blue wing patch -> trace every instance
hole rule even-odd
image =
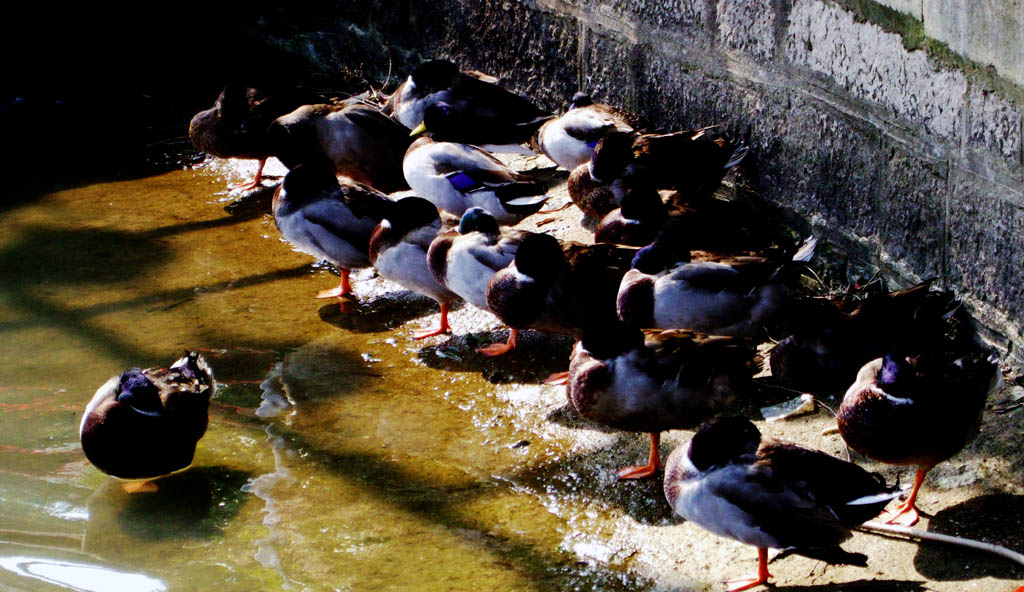
[[[465,173],[460,171],[455,171],[445,176],[453,187],[453,188],[460,192],[469,192],[480,187],[482,185]]]

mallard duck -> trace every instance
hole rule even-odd
[[[369,244],[369,258],[371,263],[384,278],[395,282],[417,293],[428,296],[439,303],[441,314],[439,327],[415,332],[414,339],[420,339],[450,332],[447,316],[450,304],[459,297],[435,280],[427,264],[427,252],[432,242],[442,230],[442,221],[436,208],[428,201],[418,197],[407,197],[399,200],[390,208],[391,212],[378,224],[371,237]]]
[[[304,105],[319,103],[324,100],[318,93],[300,88],[291,88],[270,90],[233,85],[224,86],[212,108],[197,113],[191,120],[189,126],[189,137],[193,145],[199,150],[220,158],[258,159],[259,163],[254,178],[250,181],[228,187],[245,192],[261,185],[263,169],[268,158],[274,154],[267,138],[268,129],[274,120]]]
[[[538,211],[547,198],[545,185],[528,179],[506,166],[489,153],[475,146],[449,142],[437,142],[428,137],[421,137],[410,146],[403,163],[405,179],[417,194],[433,203],[438,209],[460,217],[468,209],[475,206],[481,207],[495,217],[500,224],[513,224]]]
[[[878,294],[857,301],[849,294],[829,299],[815,298],[803,300],[796,304],[801,313],[793,319],[792,334],[778,343],[771,351],[770,362],[773,379],[784,386],[812,393],[841,393],[847,389],[865,363],[893,351],[918,351],[942,345],[959,305],[951,292],[931,290],[932,280],[927,280],[907,289]]]
[[[540,127],[532,142],[535,150],[541,152],[561,167],[571,171],[582,165],[589,163],[598,141],[604,136],[617,132],[628,132],[648,128],[648,123],[641,117],[609,105],[594,103],[586,93],[576,93],[572,99],[568,110],[558,117],[547,121]]]
[[[80,426],[80,438],[83,451],[90,462],[104,473],[124,479],[152,479],[184,469],[191,464],[197,444],[207,429],[209,403],[217,386],[210,368],[199,353],[186,351],[184,356],[173,363],[169,368],[132,368],[110,379],[99,388],[86,407]]]
[[[346,179],[342,182],[336,177],[331,162],[322,159],[310,161],[291,170],[275,193],[273,201],[274,220],[283,237],[297,249],[320,259],[325,259],[338,268],[341,278],[339,288],[319,292],[317,298],[345,298],[351,293],[350,270],[370,266],[369,249],[370,238],[378,224],[392,212],[395,202],[371,187]]]
[[[528,100],[493,83],[494,79],[475,72],[460,72],[455,64],[447,60],[431,60],[416,67],[405,82],[392,94],[385,108],[395,119],[418,134],[425,130],[433,133],[437,140],[479,145],[494,145],[517,144],[527,141],[549,116]]]
[[[307,162],[326,159],[333,163],[335,172],[386,193],[409,189],[402,172],[402,162],[410,143],[409,130],[370,104],[360,101],[350,101],[337,105],[306,105],[276,119],[268,132],[268,141],[274,154],[290,169]]]
[[[675,189],[683,200],[709,196],[717,189],[728,170],[740,163],[749,151],[745,144],[732,142],[713,133],[711,127],[694,131],[682,131],[665,134],[646,134],[631,132],[609,134],[598,141],[587,169],[595,182],[607,184],[624,175],[639,175],[648,176],[652,185],[659,189]]]
[[[745,590],[768,582],[767,551],[768,547],[790,549],[794,553],[833,563],[866,566],[866,556],[845,551],[838,545],[851,537],[851,529],[875,516],[897,493],[878,475],[822,452],[791,444],[761,440],[761,434],[754,424],[744,418],[722,418],[705,424],[687,445],[676,448],[666,462],[664,489],[667,500],[677,514],[711,532],[757,547],[759,564],[757,576],[731,581],[730,591]]]
[[[782,310],[789,300],[791,289],[789,285],[813,254],[816,241],[812,236],[793,256],[792,260],[781,263],[771,258],[746,256],[704,261],[683,261],[663,270],[658,266],[647,268],[643,253],[624,276],[617,297],[618,316],[622,321],[642,328],[687,329],[717,335],[751,336]]]
[[[656,241],[673,241],[681,246],[685,244],[689,249],[725,253],[754,252],[765,251],[773,245],[772,226],[765,223],[765,216],[743,201],[729,201],[708,197],[682,201],[677,198],[677,193],[669,191],[665,197],[651,185],[647,178],[630,176],[622,179],[625,188],[620,207],[606,214],[595,229],[595,241],[640,246],[648,245]]]
[[[625,190],[620,179],[616,178],[609,182],[597,182],[591,175],[588,164],[582,164],[571,171],[567,183],[567,192],[572,202],[587,216],[600,220],[606,215],[620,206]]]
[[[612,325],[584,331],[582,340],[574,347],[569,370],[567,396],[572,407],[585,418],[620,430],[650,433],[651,444],[647,465],[626,467],[617,472],[620,479],[632,479],[652,476],[661,466],[659,452],[660,432],[672,429],[692,429],[731,406],[756,372],[756,351],[748,344],[732,337],[712,337],[685,331],[654,331],[646,333],[624,325]]]
[[[530,233],[522,241],[512,263],[493,275],[487,290],[487,307],[506,324],[517,329],[529,328],[548,332],[568,334],[579,338],[584,326],[596,327],[613,325],[616,321],[614,306],[616,290],[636,251],[633,247],[605,244],[589,245],[571,242],[561,243],[551,235]]]
[[[438,282],[477,308],[488,310],[486,294],[488,283],[495,273],[513,261],[519,245],[528,233],[510,228],[502,230],[493,216],[481,208],[473,206],[463,214],[457,229],[439,234],[430,245],[427,258],[431,273]],[[478,349],[483,355],[499,355],[515,348],[518,330],[512,328],[506,344],[494,344]]]
[[[889,521],[894,523],[907,514],[910,526],[918,521],[916,499],[926,474],[937,464],[950,458],[966,446],[978,433],[983,408],[990,393],[997,389],[1001,381],[1000,369],[993,359],[977,351],[951,358],[939,353],[907,355],[887,354],[864,365],[845,394],[837,416],[840,434],[851,448],[873,459],[890,464],[918,466],[912,491]]]

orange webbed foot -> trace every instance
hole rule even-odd
[[[894,510],[894,514],[884,523],[889,524],[894,524],[909,527],[915,525],[920,519],[918,510],[913,502],[908,501],[901,504]]]
[[[507,343],[498,343],[496,344],[492,344],[477,349],[477,352],[488,357],[496,357],[505,354],[515,348]]]
[[[154,493],[159,489],[156,483],[146,480],[148,481],[129,481],[121,484],[122,489],[127,493],[131,494],[140,493]]]
[[[649,465],[644,465],[642,466],[630,466],[624,467],[618,470],[617,473],[618,478],[623,480],[628,479],[641,479],[650,477],[654,475],[660,467]]]
[[[754,576],[730,580],[723,582],[728,585],[727,590],[729,592],[738,592],[742,590],[746,590],[754,587],[768,583],[768,579],[772,574],[768,573],[766,577]]]
[[[449,327],[439,326],[433,328],[413,331],[413,339],[417,339],[417,340],[439,335],[450,333]]]
[[[564,385],[568,383],[568,378],[569,374],[567,370],[562,372],[556,372],[551,374],[543,380],[544,384],[557,386],[560,385]]]

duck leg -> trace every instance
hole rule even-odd
[[[756,576],[732,580],[728,580],[724,583],[729,584],[728,592],[737,592],[767,583],[772,574],[769,573],[767,565],[768,555],[767,548],[762,547],[758,547],[758,572]]]
[[[414,331],[413,336],[414,339],[422,339],[428,337],[449,333],[451,331],[447,317],[449,309],[448,303],[440,303],[440,308],[441,316],[439,325],[437,328]]]
[[[506,343],[493,344],[477,349],[477,352],[489,357],[493,357],[505,354],[515,348],[517,344],[517,338],[518,330],[511,327],[509,336]]]
[[[242,192],[248,191],[256,188],[260,186],[263,179],[262,172],[266,163],[267,159],[265,158],[259,160],[258,168],[253,179],[251,181],[232,184],[228,186],[228,190],[236,190]]]
[[[324,290],[319,292],[316,297],[321,299],[335,297],[341,299],[351,294],[352,292],[349,276],[350,276],[350,271],[345,268],[340,269],[340,282],[338,287],[330,290]]]
[[[568,378],[569,374],[568,371],[564,371],[560,372],[556,372],[551,374],[543,380],[544,384],[556,386],[562,385],[566,385],[568,382]]]
[[[619,479],[639,479],[649,477],[655,474],[663,466],[660,460],[659,448],[660,442],[660,432],[652,432],[649,434],[650,440],[650,447],[648,463],[642,466],[630,466],[621,468],[617,473]]]
[[[152,493],[158,491],[158,485],[151,480],[139,480],[135,481],[126,481],[121,484],[122,490],[129,494],[142,493]]]
[[[919,521],[919,513],[916,507],[916,499],[920,488],[923,483],[925,476],[930,470],[932,466],[926,467],[918,467],[915,477],[915,482],[908,499],[897,507],[893,516],[886,521],[887,524],[898,524],[906,526],[912,526]],[[906,514],[907,518],[901,519]]]

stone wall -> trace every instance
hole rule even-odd
[[[854,259],[876,266],[897,285],[937,276],[940,286],[954,289],[990,333],[989,337],[1020,360],[1024,311],[1024,205],[1022,169],[1021,5],[1017,0],[958,1],[886,0],[890,8],[869,0],[435,0],[356,9],[356,0],[332,26],[374,30],[383,43],[377,54],[400,72],[420,57],[449,56],[463,66],[488,71],[549,109],[560,109],[576,89],[586,90],[599,99],[638,111],[665,128],[718,124],[753,146],[740,174],[765,200],[800,217]],[[989,39],[995,30],[1017,35],[1008,52]]]

